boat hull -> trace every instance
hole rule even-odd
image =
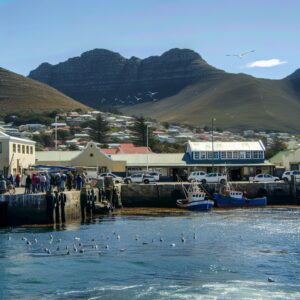
[[[212,209],[214,204],[214,202],[210,200],[194,201],[186,201],[185,199],[183,200],[177,200],[177,206],[181,208],[184,208],[189,210],[198,211],[208,211]]]
[[[261,206],[266,206],[267,204],[267,198],[265,197],[251,199],[245,198],[236,198],[228,196],[226,196],[218,194],[214,194],[214,198],[216,201],[218,207],[242,207]]]

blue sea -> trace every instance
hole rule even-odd
[[[160,299],[300,299],[300,210],[288,208],[267,208],[265,209],[245,209],[214,211],[207,213],[180,213],[176,212],[138,215],[125,214],[96,218],[85,224],[73,223],[61,227],[45,226],[24,227],[0,229],[0,299]]]

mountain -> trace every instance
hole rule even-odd
[[[172,49],[159,56],[152,56],[143,60],[135,57],[127,59],[114,52],[102,49],[96,49],[84,53],[79,57],[71,58],[65,62],[54,65],[46,63],[41,64],[36,70],[30,72],[29,77],[33,79],[41,81],[54,87],[67,95],[88,105],[94,106],[105,105],[118,105],[127,104],[132,105],[140,102],[153,101],[151,97],[147,95],[149,91],[154,92],[160,92],[154,97],[160,99],[174,95],[185,87],[202,79],[210,80],[226,73],[210,66],[194,51],[186,49]],[[139,101],[134,97],[141,98]]]
[[[25,114],[49,112],[57,110],[68,111],[78,109],[87,110],[88,107],[72,99],[53,88],[44,84],[17,74],[4,69],[0,67],[0,101],[1,107],[0,116],[4,116],[8,114]]]
[[[117,53],[102,49],[97,49],[83,53],[80,57],[76,57],[55,65],[44,63],[30,73],[28,77],[47,83],[73,98],[93,107],[99,107],[106,105],[120,107],[125,114],[150,116],[162,121],[181,122],[202,126],[210,126],[212,116],[217,119],[216,126],[226,129],[256,129],[290,131],[300,131],[300,125],[298,118],[300,111],[300,70],[281,80],[260,79],[244,74],[231,74],[215,68],[207,63],[198,53],[188,49],[179,49],[175,48],[168,51],[159,56],[152,56],[145,59],[141,59],[134,57],[127,59]],[[149,96],[149,91],[158,93]]]

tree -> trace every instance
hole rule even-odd
[[[140,117],[136,117],[135,120],[134,127],[133,125],[132,131],[134,135],[134,139],[133,141],[136,146],[147,146],[147,126],[145,118],[142,116]],[[148,146],[150,147],[153,143],[153,138],[151,129],[148,126]]]
[[[40,135],[35,135],[33,136],[33,140],[37,142],[40,146],[45,147],[53,147],[54,145],[54,137],[49,134],[43,133],[38,134]]]
[[[89,133],[92,140],[98,143],[107,143],[108,141],[108,133],[110,130],[109,126],[107,121],[104,120],[100,114],[98,114],[96,120],[93,120],[89,122],[89,126],[91,129]]]
[[[275,140],[274,138],[274,142],[271,146],[266,149],[266,158],[268,159],[272,157],[279,152],[287,149],[287,145],[282,141],[280,139],[276,138]]]

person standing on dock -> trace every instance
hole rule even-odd
[[[76,178],[76,184],[77,190],[81,190],[82,186],[83,180],[80,174],[78,174]]]
[[[27,175],[25,183],[25,194],[30,194],[31,190],[31,180],[30,175]]]
[[[6,193],[7,189],[6,181],[5,181],[4,177],[1,176],[0,179],[0,194]]]
[[[16,187],[20,187],[20,183],[21,179],[19,174],[17,174],[15,179]]]

